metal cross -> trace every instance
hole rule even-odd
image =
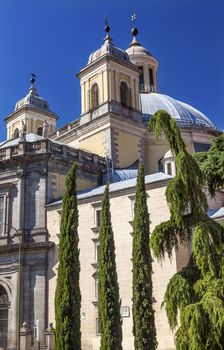
[[[136,13],[133,13],[131,17],[131,19],[135,26],[136,18]]]

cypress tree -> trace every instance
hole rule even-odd
[[[133,327],[135,350],[155,350],[157,346],[156,335],[155,321],[154,317],[152,288],[152,260],[149,245],[149,218],[145,185],[144,168],[143,164],[140,163],[138,173],[135,198],[133,231],[133,247],[132,252],[133,274]]]
[[[60,231],[59,256],[58,274],[55,301],[56,327],[56,350],[81,350],[80,314],[80,309],[81,299],[79,283],[80,265],[79,261],[78,236],[78,213],[76,191],[76,163],[71,168],[66,178],[66,185],[65,192],[63,196],[62,207],[62,214]]]
[[[101,330],[101,341],[100,350],[122,350],[122,335],[120,309],[119,291],[116,268],[115,255],[115,247],[111,220],[109,196],[109,185],[106,186],[102,206],[102,211],[101,224],[99,236],[99,241],[100,245],[99,252],[99,318]]]
[[[187,266],[173,276],[168,284],[163,303],[165,307],[170,327],[173,330],[177,328],[175,338],[177,350],[223,350],[224,337],[224,228],[219,224],[208,217],[207,212],[208,207],[206,197],[203,190],[206,180],[195,159],[187,152],[186,147],[181,137],[180,131],[175,122],[166,111],[159,111],[151,118],[149,128],[154,130],[157,137],[163,131],[175,158],[176,168],[176,176],[170,181],[166,191],[166,197],[170,210],[170,220],[166,221],[155,227],[151,239],[151,245],[154,254],[159,260],[163,259],[166,253],[171,257],[173,248],[178,249],[179,244],[185,244],[192,240],[192,253]]]

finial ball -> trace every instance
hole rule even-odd
[[[136,36],[138,33],[138,29],[136,28],[132,28],[131,32],[133,36]]]
[[[106,24],[105,28],[105,32],[108,33],[110,32],[110,28],[108,24]]]

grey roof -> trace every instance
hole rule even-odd
[[[77,196],[78,200],[79,200],[101,196],[104,194],[105,189],[105,185],[81,191],[77,193]],[[112,193],[122,190],[126,189],[133,188],[136,186],[136,178],[131,179],[113,183],[109,184],[109,192]],[[158,173],[147,175],[145,177],[145,184],[150,184],[162,181],[169,180],[173,177],[171,176],[160,172]],[[215,209],[210,209],[208,212],[208,216],[213,219],[216,219],[224,217],[224,207],[219,208]],[[51,203],[45,206],[49,207],[62,204],[62,199],[59,200]]]
[[[21,138],[16,138],[12,139],[6,140],[0,143],[0,149],[2,149],[18,145],[21,140]],[[25,134],[26,142],[30,142],[30,143],[45,139],[44,137],[37,135],[33,133],[30,133],[26,135]],[[58,144],[63,145],[63,143],[58,141],[52,140],[50,140],[54,143]]]
[[[31,106],[41,110],[50,112],[49,106],[47,100],[44,99],[38,95],[36,90],[34,86],[32,86],[29,91],[27,95],[16,103],[15,108],[14,110],[16,111],[19,109],[24,107],[25,106]]]
[[[208,214],[211,218],[216,219],[224,217],[224,207],[220,207],[222,208],[213,209],[209,210]]]
[[[108,35],[107,35],[103,44],[99,49],[92,53],[89,57],[88,64],[92,63],[101,57],[107,54],[109,54],[115,57],[125,61],[128,62],[130,62],[128,54],[123,50],[117,47],[112,41],[111,37]]]
[[[126,52],[131,56],[132,55],[144,55],[152,57],[152,54],[148,51],[149,50],[143,47],[139,44],[136,45],[131,45],[127,50],[126,48]]]
[[[140,96],[141,107],[142,113],[148,115],[152,115],[159,110],[165,110],[179,123],[194,125],[198,125],[217,129],[216,126],[202,113],[193,107],[183,102],[177,100],[169,96],[163,94],[155,93],[151,93],[147,94],[142,93]]]
[[[110,193],[116,192],[122,190],[130,188],[134,188],[136,185],[136,178],[131,179],[113,183],[109,184],[109,189]],[[78,192],[77,197],[79,200],[103,195],[105,190],[105,185],[103,186],[97,187],[85,190]],[[173,177],[160,172],[155,174],[147,175],[145,177],[145,184],[149,184],[162,181],[169,180]],[[60,201],[57,201],[47,205],[47,206],[56,205],[62,203],[62,200],[58,200]]]

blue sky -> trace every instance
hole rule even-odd
[[[37,75],[37,86],[39,94],[48,100],[51,109],[60,116],[58,127],[78,117],[80,113],[80,92],[79,81],[75,75],[87,62],[89,54],[102,44],[104,36],[104,14],[107,13],[111,31],[111,35],[118,46],[124,49],[128,47],[131,40],[130,30],[132,25],[130,18],[133,11],[137,13],[137,26],[139,30],[138,40],[160,61],[159,77],[159,92],[164,93],[190,104],[202,111],[219,127],[224,129],[223,83],[224,79],[224,29],[223,22],[224,0],[110,0],[0,0],[0,139],[5,138],[5,126],[3,120],[12,111],[17,100],[25,96],[29,87],[30,72],[34,70]]]

